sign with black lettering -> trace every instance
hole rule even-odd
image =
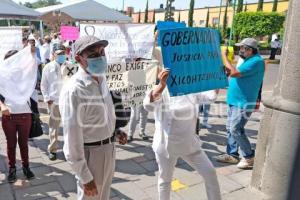
[[[115,24],[117,23],[111,24],[106,23],[102,24],[80,24],[80,36],[92,35],[97,37],[103,40],[107,40],[109,43],[105,50],[108,61],[112,62],[116,61],[120,61],[127,58],[142,58],[151,59],[154,43],[154,32],[155,24]]]
[[[165,68],[170,68],[170,74],[167,83],[168,88],[171,96],[176,96],[221,88],[227,87],[227,79],[223,68],[223,64],[221,59],[220,42],[219,32],[217,30],[206,28],[179,28],[175,29],[161,30],[161,46],[163,58],[163,61]]]
[[[147,91],[153,89],[156,82],[158,62],[153,60],[145,61],[131,62],[109,63],[108,66],[106,76],[109,89],[117,91],[121,93],[123,98],[124,98],[123,102],[125,107],[140,105],[142,104]]]

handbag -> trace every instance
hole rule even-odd
[[[28,102],[28,104],[32,112],[32,122],[30,131],[29,138],[39,137],[39,136],[43,135],[42,122],[40,119],[40,115],[38,109],[37,102],[30,98],[30,106]]]

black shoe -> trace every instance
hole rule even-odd
[[[143,139],[141,140],[148,140],[149,139],[147,135],[144,133],[138,135]]]
[[[23,173],[28,180],[33,179],[35,176],[32,171],[31,171],[29,167],[23,167]]]
[[[129,136],[127,140],[128,143],[133,141],[133,136]]]
[[[56,154],[57,153],[54,153],[50,152],[48,156],[51,161],[53,161],[57,159]]]
[[[9,169],[9,173],[7,179],[9,183],[14,183],[16,180],[16,169],[17,168],[13,167]]]

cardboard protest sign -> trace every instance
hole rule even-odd
[[[227,87],[227,79],[224,70],[221,58],[219,34],[216,30],[207,28],[180,28],[178,29],[161,30],[161,35],[162,41],[161,45],[164,65],[166,68],[170,68],[170,75],[167,81],[167,85],[171,96],[176,96],[221,88]]]
[[[183,22],[179,22],[167,21],[158,21],[157,24],[157,29],[160,33],[161,30],[173,29],[178,28],[185,28],[186,26],[187,25]],[[157,46],[161,46],[161,38],[160,34],[158,34],[157,41]]]
[[[70,26],[61,26],[60,29],[61,36],[63,40],[77,40],[79,37],[79,29],[78,27]]]
[[[19,50],[23,48],[22,41],[22,28],[18,27],[1,27],[0,30],[0,61],[2,61],[6,53],[11,50]]]
[[[80,24],[80,36],[91,35],[95,36],[103,40],[107,40],[109,43],[105,50],[108,61],[113,62],[128,58],[142,58],[151,59],[154,43],[154,29],[155,25],[151,24]]]
[[[157,72],[157,68],[158,64],[157,61],[151,60],[145,60],[147,61],[129,62],[109,63],[106,75],[108,85],[109,89],[120,92],[124,98],[124,106],[127,107],[132,106],[141,105],[145,96],[147,91],[152,89],[156,82]]]

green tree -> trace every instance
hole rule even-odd
[[[27,7],[35,9],[38,8],[49,6],[54,5],[61,4],[61,2],[57,0],[39,0],[33,3],[27,2],[26,1],[23,5]]]
[[[193,23],[194,19],[193,21],[194,7],[194,0],[191,0],[190,3],[189,13],[188,24],[189,27],[193,27]]]
[[[243,0],[238,0],[238,3],[236,13],[239,13],[243,11]]]
[[[258,3],[257,11],[263,11],[263,8],[264,0],[259,0]]]
[[[155,25],[155,18],[156,12],[154,8],[153,12],[153,16],[152,21]]]
[[[247,9],[248,4],[247,1],[244,7],[244,12],[247,12],[248,8]]]
[[[179,10],[178,21],[179,22],[181,22],[181,12]]]
[[[225,11],[224,12],[223,25],[222,34],[224,39],[227,38],[227,22],[228,24],[227,19],[228,6],[229,2],[227,0],[226,2]]]
[[[145,11],[144,19],[144,23],[147,23],[148,21],[148,0],[147,1]]]
[[[209,20],[210,12],[208,7],[208,9],[206,18],[206,22],[205,27],[209,27]]]
[[[277,10],[278,0],[274,0],[273,3],[272,12],[276,12]]]
[[[283,26],[284,20],[285,20],[285,16],[281,14],[273,12],[268,13],[262,12],[243,12],[236,15],[235,14],[234,21],[234,25],[235,35],[240,37],[241,38],[251,37],[264,36],[272,34],[280,31]]]
[[[138,18],[138,23],[142,22],[141,21],[141,11],[139,9]]]

